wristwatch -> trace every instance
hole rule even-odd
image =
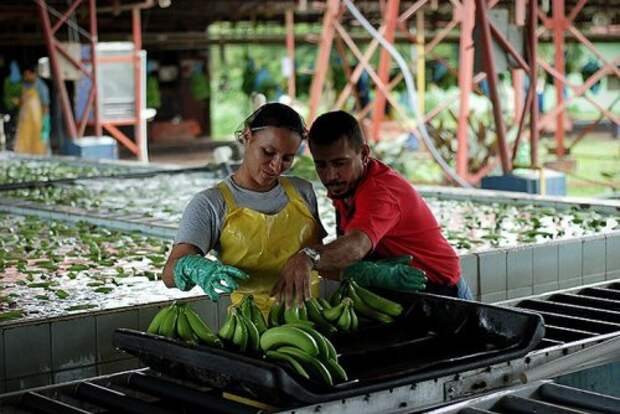
[[[312,268],[315,269],[317,266],[320,260],[320,253],[316,250],[309,247],[305,247],[300,251],[302,252],[309,258],[312,264]]]

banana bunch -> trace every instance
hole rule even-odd
[[[349,280],[344,282],[336,293],[342,297],[348,298],[352,301],[353,307],[358,314],[373,320],[385,323],[390,323],[403,312],[403,307],[398,303],[383,297],[359,285],[354,280]]]
[[[283,324],[269,329],[263,333],[260,339],[260,347],[265,353],[265,358],[284,363],[293,369],[296,373],[305,378],[321,381],[331,386],[335,383],[343,382],[348,380],[346,372],[338,362],[337,353],[332,343],[324,336],[313,328],[310,324],[297,322]]]
[[[245,296],[239,306],[241,312],[246,319],[252,321],[258,330],[261,335],[267,328],[266,322],[260,309],[256,304],[252,295],[247,295],[249,296]]]
[[[179,338],[186,342],[195,344],[202,343],[212,346],[219,347],[223,346],[221,341],[213,333],[200,317],[189,305],[173,303],[173,304],[159,311],[152,320],[147,329],[148,333],[164,336],[170,338]]]
[[[283,324],[296,323],[304,323],[312,326],[313,322],[309,320],[308,310],[306,304],[300,304],[302,305],[295,304],[293,307],[286,309],[284,305],[277,302],[271,306],[268,318],[270,327],[276,327]]]
[[[354,308],[354,304],[352,299],[348,297],[344,297],[338,304],[332,307],[324,309],[322,313],[324,319],[336,325],[338,330],[344,332],[352,332],[357,330],[359,323],[357,315]]]
[[[250,318],[245,316],[242,309],[234,307],[229,310],[227,319],[218,332],[218,336],[241,352],[246,352],[255,354],[259,353],[259,341],[261,335],[257,326]]]
[[[324,317],[323,312],[327,309],[331,308],[331,305],[325,299],[321,298],[310,298],[305,304],[307,310],[308,318],[310,321],[314,322],[316,329],[326,335],[334,334],[338,331],[337,327]]]

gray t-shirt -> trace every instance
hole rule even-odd
[[[175,239],[175,244],[186,243],[196,246],[205,254],[213,249],[219,253],[220,249],[219,240],[226,211],[226,203],[220,191],[215,186],[197,193],[185,209]],[[245,189],[239,186],[228,175],[223,181],[230,189],[238,207],[250,208],[261,213],[270,215],[275,214],[282,210],[288,202],[288,198],[284,189],[279,183],[271,190],[267,192],[257,192]],[[289,176],[289,181],[301,196],[320,227],[320,238],[324,237],[326,233],[319,219],[316,196],[311,183],[300,178]]]

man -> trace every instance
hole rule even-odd
[[[363,285],[406,291],[421,290],[431,293],[471,299],[471,293],[461,276],[459,257],[443,236],[436,220],[426,203],[410,184],[394,170],[369,155],[369,149],[357,120],[343,110],[323,114],[314,122],[309,132],[309,144],[317,172],[336,208],[338,239],[326,245],[303,249],[291,258],[282,271],[280,279],[272,292],[279,300],[291,305],[294,298],[309,298],[308,281],[311,269],[317,270],[324,276],[335,279],[350,277]]]
[[[50,103],[49,90],[47,86],[37,75],[36,65],[30,65],[25,68],[23,74],[23,81],[19,112],[17,123],[15,147],[15,152],[20,153],[43,155],[49,154],[50,149],[49,145],[50,125],[49,107]]]

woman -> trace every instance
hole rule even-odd
[[[236,135],[246,150],[240,169],[216,186],[201,192],[195,196],[185,210],[173,248],[164,269],[163,280],[167,286],[187,290],[198,284],[212,300],[217,300],[221,293],[230,293],[233,304],[239,303],[245,295],[251,294],[263,312],[268,312],[272,302],[270,292],[278,279],[282,268],[290,257],[304,247],[318,243],[326,233],[319,221],[316,197],[311,184],[301,178],[280,176],[292,165],[296,153],[306,133],[303,121],[297,112],[284,104],[270,103],[259,108],[245,120],[244,126]],[[212,261],[202,257],[213,248],[217,253],[220,261]],[[318,295],[318,276],[314,275],[312,282],[313,295]]]

